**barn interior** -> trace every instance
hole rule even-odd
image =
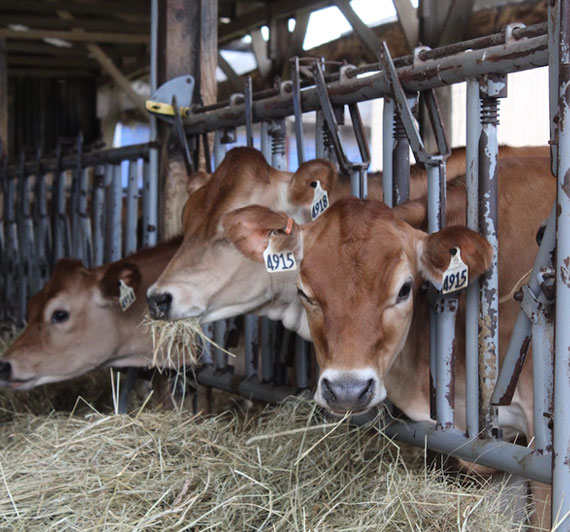
[[[522,29],[521,40],[546,33],[554,2],[539,0],[126,0],[1,0],[0,5],[0,329],[0,358],[30,319],[26,304],[51,276],[58,258],[73,257],[94,268],[167,240],[181,232],[188,175],[199,169],[210,174],[231,147],[249,145],[264,151],[269,120],[257,119],[250,105],[262,101],[275,102],[296,74],[303,89],[315,78],[310,63],[322,57],[327,82],[339,80],[341,68],[356,69],[359,77],[377,74],[383,41],[397,65],[410,64],[418,45],[437,49],[492,36],[503,40]],[[209,353],[211,365],[186,375],[102,367],[80,377],[19,392],[0,386],[0,444],[6,451],[0,462],[0,514],[7,527],[16,530],[376,530],[458,530],[525,530],[534,511],[523,476],[504,474],[492,481],[475,467],[461,472],[453,458],[395,440],[383,432],[384,420],[398,413],[388,408],[354,424],[323,414],[310,399],[317,367],[311,345],[264,318],[256,321],[253,359],[229,356],[248,341],[238,334],[250,316],[209,325],[172,340],[181,331],[157,329],[152,337],[181,352],[189,343]],[[546,145],[551,137],[548,66],[508,73],[509,98],[502,100],[498,143],[515,147]],[[303,115],[305,150],[301,156],[294,114],[283,117],[283,150],[278,169],[295,171],[302,161],[318,157],[319,115],[310,111]],[[441,119],[450,148],[466,146],[467,85],[457,82],[436,89]],[[370,173],[384,170],[383,131],[384,97],[359,102]],[[248,104],[252,119],[237,126],[201,128],[194,117],[222,111]],[[362,152],[353,117],[347,113],[338,128],[342,146],[349,159],[360,159]],[[415,114],[424,143],[433,152],[440,147],[435,129],[429,126],[428,105],[422,98]],[[298,352],[306,356],[307,376],[301,387],[288,382]],[[172,79],[193,79],[193,90],[163,89]],[[558,528],[570,527],[570,518],[565,514]],[[416,162],[412,148],[408,148],[410,164]],[[378,477],[390,479],[378,488]]]

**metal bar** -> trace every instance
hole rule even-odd
[[[466,289],[466,342],[465,346],[466,368],[466,421],[467,435],[472,438],[479,433],[479,404],[478,400],[479,388],[478,346],[479,326],[478,320],[479,312],[479,280],[473,280]],[[481,130],[480,115],[479,84],[478,80],[467,80],[466,154],[467,217],[467,228],[478,231],[478,144]]]
[[[291,71],[292,94],[293,98],[293,104],[295,120],[295,132],[298,163],[300,165],[305,161],[304,148],[304,141],[302,115],[303,113],[302,109],[300,85],[299,64],[299,57],[295,56],[290,59]]]
[[[259,375],[260,381],[267,383],[273,381],[274,373],[275,338],[275,327],[273,322],[267,318],[262,318],[261,323],[261,375]]]
[[[245,373],[248,378],[256,376],[257,372],[257,360],[259,344],[259,334],[258,329],[259,317],[249,314],[244,316],[244,332],[245,354]]]
[[[74,257],[82,261],[84,260],[80,238],[79,209],[79,192],[82,169],[83,135],[80,131],[76,140],[76,165],[72,173],[71,196],[71,220],[72,242],[72,253]]]
[[[246,119],[246,145],[253,148],[253,127],[252,104],[252,81],[251,76],[246,76],[244,84],[245,109]]]
[[[105,219],[105,167],[102,165],[98,165],[94,168],[93,191],[92,193],[93,203],[92,209],[93,213],[93,266],[99,266],[103,264],[104,258]]]
[[[48,212],[46,176],[41,166],[41,150],[37,151],[37,166],[35,187],[34,212],[35,243],[36,274],[34,277],[34,284],[30,295],[34,295],[37,291],[41,289],[49,277],[49,260],[51,245],[51,236]]]
[[[92,167],[98,164],[104,164],[111,163],[116,164],[128,159],[135,158],[148,158],[150,149],[159,147],[155,142],[151,142],[104,150],[100,150],[87,153],[83,153],[81,164],[82,168]],[[77,155],[72,155],[64,156],[61,152],[61,142],[58,142],[60,153],[60,157],[58,161],[56,148],[56,157],[41,160],[43,171],[47,173],[55,171],[73,170],[77,168]],[[24,175],[33,175],[37,167],[37,161],[27,161],[24,166]],[[8,175],[20,175],[22,171],[21,165],[10,165],[7,170]],[[0,177],[6,175],[6,169],[0,168]]]
[[[334,0],[334,3],[342,13],[350,24],[356,34],[365,45],[372,53],[376,53],[380,45],[380,41],[372,29],[368,27],[356,13],[348,0]]]
[[[483,436],[490,437],[497,436],[497,408],[491,404],[491,398],[496,384],[499,367],[498,260],[498,148],[497,134],[498,114],[498,98],[506,96],[506,78],[501,76],[488,76],[480,81],[480,85],[482,129],[479,144],[479,227],[481,234],[486,237],[493,249],[493,256],[490,270],[482,277],[480,283],[479,352],[480,426]]]
[[[382,138],[383,145],[382,149],[383,159],[382,184],[383,188],[383,200],[389,207],[393,207],[393,183],[392,156],[394,144],[393,132],[394,124],[394,102],[392,98],[384,97],[383,115]]]
[[[296,388],[299,390],[307,389],[310,385],[310,349],[311,344],[298,335],[295,337],[295,360],[296,382]]]
[[[483,50],[475,50],[436,60],[429,60],[413,66],[406,66],[398,69],[398,75],[405,90],[412,93],[464,81],[467,78],[493,73],[503,74],[548,65],[547,35],[520,41],[516,41]],[[342,105],[369,100],[390,95],[390,86],[383,72],[375,75],[343,81],[331,82],[327,87],[330,98],[333,105]],[[184,119],[186,132],[192,134],[214,130],[221,127],[234,127],[245,124],[244,108],[243,104],[226,107],[203,113],[193,113]],[[282,90],[279,95],[254,101],[252,107],[254,123],[264,119],[294,115],[292,94]],[[319,109],[319,100],[315,86],[302,91],[302,105],[305,112]]]
[[[8,176],[3,180],[4,188],[4,205],[5,243],[4,254],[2,258],[2,268],[5,286],[5,293],[4,308],[5,315],[11,318],[15,317],[17,308],[17,280],[18,270],[17,266],[19,261],[18,234],[15,205],[16,205],[16,176]],[[7,166],[7,157],[4,164]]]
[[[128,160],[128,181],[126,201],[125,239],[124,240],[124,255],[127,256],[137,251],[137,233],[138,211],[138,160]]]
[[[31,286],[35,261],[34,253],[33,226],[31,215],[29,191],[29,177],[24,175],[22,171],[19,182],[18,199],[18,214],[17,218],[19,243],[18,244],[19,253],[18,270],[18,300],[17,323],[21,325],[25,324],[27,304]],[[25,155],[22,151],[21,156],[21,167],[25,162]]]
[[[121,244],[122,238],[122,200],[121,165],[108,165],[107,169],[109,173],[108,177],[110,181],[107,191],[107,208],[106,231],[106,243],[105,262],[112,262],[120,259],[122,248]]]
[[[549,483],[551,478],[551,458],[549,454],[537,453],[531,448],[502,441],[488,440],[483,440],[476,438],[468,438],[460,431],[456,429],[449,429],[445,431],[436,430],[433,424],[426,422],[395,421],[383,428],[384,434],[417,446],[426,447],[440,453],[448,454],[495,469],[537,480],[544,483]]]
[[[324,140],[323,131],[325,120],[322,111],[316,111],[315,128],[315,150],[316,158],[325,158],[326,148]]]
[[[558,144],[561,149],[558,152],[557,235],[556,268],[556,316],[555,327],[554,400],[553,471],[552,526],[560,530],[567,530],[570,526],[570,423],[568,423],[568,404],[570,404],[570,376],[568,370],[570,363],[570,291],[570,193],[568,182],[570,174],[570,101],[570,7],[567,1],[560,1],[560,32],[558,74],[559,90],[558,130]],[[551,63],[551,69],[556,67]]]
[[[62,143],[58,141],[56,153],[56,165],[52,195],[52,224],[53,248],[52,267],[60,259],[69,255],[69,246],[67,242],[67,222],[66,209],[65,186],[65,173],[62,166]]]
[[[271,166],[279,170],[286,170],[287,164],[285,151],[286,135],[285,119],[271,121],[268,125],[269,129],[269,133],[271,136]]]
[[[269,135],[269,125],[267,121],[263,121],[261,124],[260,145],[261,151],[265,158],[267,163],[271,164],[272,160],[271,153],[271,139]]]

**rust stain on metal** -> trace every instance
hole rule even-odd
[[[570,257],[566,257],[563,261],[563,264],[560,269],[560,274],[562,282],[568,287],[570,288]]]
[[[515,365],[508,385],[504,393],[495,404],[499,406],[505,406],[510,405],[526,358],[532,337],[528,334],[524,339],[522,343],[518,358]]]

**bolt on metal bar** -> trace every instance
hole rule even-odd
[[[466,423],[467,435],[473,439],[479,432],[479,403],[478,399],[479,391],[478,339],[479,333],[479,282],[477,278],[471,281],[466,291],[466,331],[465,335],[466,379]],[[478,80],[468,80],[466,95],[467,99],[466,110],[467,114],[466,121],[466,175],[467,197],[467,228],[478,232],[479,221],[478,206],[479,197],[478,188],[478,144],[481,130],[480,113],[479,84]]]
[[[383,144],[382,148],[383,166],[382,176],[383,196],[383,200],[389,207],[393,207],[393,181],[392,158],[394,143],[393,133],[394,123],[394,102],[392,98],[386,97],[384,99],[383,111],[382,134],[382,140]]]
[[[566,1],[561,1],[559,8],[559,26],[560,32],[558,74],[559,90],[558,135],[559,149],[558,153],[557,230],[556,272],[556,294],[554,407],[552,524],[555,529],[566,530],[570,527],[570,424],[568,422],[568,404],[570,404],[570,377],[568,369],[570,364],[570,280],[570,191],[568,180],[570,173],[570,98],[570,7]],[[551,63],[551,68],[557,67]]]
[[[120,259],[122,248],[121,244],[122,238],[122,198],[123,192],[121,180],[121,165],[107,165],[109,184],[107,192],[106,243],[105,262],[113,262]]]
[[[479,231],[486,238],[493,248],[493,256],[490,270],[481,278],[480,285],[479,348],[480,429],[486,437],[497,437],[497,408],[491,404],[491,398],[496,383],[499,365],[498,253],[499,249],[498,234],[498,147],[497,135],[498,115],[498,99],[506,96],[506,77],[488,75],[480,81],[481,113],[481,130],[478,161],[479,169]]]
[[[138,200],[139,196],[138,185],[138,160],[128,160],[128,178],[126,202],[125,238],[124,241],[124,255],[127,256],[137,251],[137,233],[138,211]]]

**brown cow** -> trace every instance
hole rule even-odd
[[[419,289],[425,281],[441,284],[443,273],[450,262],[450,249],[459,247],[471,280],[487,270],[491,259],[491,248],[481,236],[461,226],[451,226],[431,236],[413,226],[425,217],[425,202],[414,202],[392,209],[379,202],[344,199],[335,204],[315,222],[302,227],[294,225],[288,234],[282,231],[287,223],[287,215],[252,206],[233,214],[233,227],[246,220],[248,230],[236,244],[251,257],[262,261],[260,252],[271,238],[275,251],[291,250],[301,262],[297,283],[299,296],[306,311],[320,371],[315,401],[335,414],[366,411],[387,397],[412,420],[430,422],[429,369],[429,305],[425,291]],[[500,161],[499,188],[499,294],[507,294],[532,266],[536,253],[535,232],[550,211],[556,192],[556,182],[549,174],[549,158],[512,159]],[[530,442],[533,437],[533,396],[531,364],[526,363],[510,406],[499,407],[499,423],[506,436],[523,433]],[[456,427],[465,429],[465,388],[464,331],[460,298],[460,312],[457,320],[455,382]],[[500,349],[505,352],[519,306],[512,299],[500,305]],[[448,217],[450,224],[462,224],[465,218],[464,201],[456,190],[449,197]]]
[[[78,261],[65,259],[58,262],[49,281],[28,303],[28,325],[0,359],[0,383],[23,391],[45,383],[67,380],[101,366],[126,367],[147,367],[153,364],[153,351],[150,336],[139,326],[146,311],[145,293],[174,255],[181,241],[180,236],[156,247],[143,250],[119,261],[88,270]],[[134,290],[136,301],[123,312],[119,300],[119,280]],[[190,195],[206,183],[208,175],[198,172],[187,178],[187,190]],[[158,360],[158,366],[169,367],[171,363]]]
[[[308,338],[308,331],[303,314],[296,310],[298,306],[281,305],[278,301],[272,302],[271,294],[277,290],[263,270],[260,274],[251,270],[251,265],[227,239],[223,224],[224,216],[233,210],[247,205],[256,204],[287,213],[300,223],[311,220],[311,207],[317,182],[328,192],[330,203],[350,195],[350,180],[339,177],[331,162],[319,159],[302,164],[294,174],[277,170],[269,166],[260,152],[252,148],[235,148],[228,153],[208,183],[187,201],[184,216],[184,240],[180,249],[158,280],[148,291],[149,308],[154,318],[176,319],[200,316],[201,322],[205,323],[253,311],[274,319],[283,319],[285,326],[293,329]],[[422,197],[426,190],[426,170],[412,166],[410,189],[412,199]],[[447,175],[449,179],[465,173],[465,149],[458,149],[449,158]],[[518,157],[547,153],[548,148],[501,148],[501,154],[506,156],[516,153]],[[370,197],[382,199],[381,179],[371,179],[369,185]]]

